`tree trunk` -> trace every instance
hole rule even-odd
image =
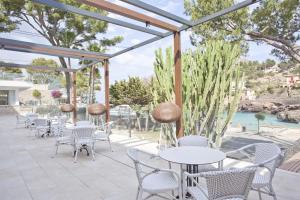
[[[92,73],[91,88],[91,102],[89,103],[93,103],[94,101],[94,93],[95,79],[95,66],[92,66],[91,71],[92,69]]]
[[[67,98],[67,102],[65,103],[70,103],[70,73],[68,72],[64,72],[66,81],[66,86]],[[64,57],[63,59],[63,57],[59,57],[60,62],[63,68],[68,68],[67,62],[66,64]]]
[[[92,71],[93,67],[92,67],[89,72],[88,89],[89,87],[88,91],[89,89],[88,94],[87,102],[86,111],[86,118],[88,121],[89,117],[88,110],[88,105],[91,104],[91,87],[92,75]]]
[[[260,134],[260,122],[259,121],[261,120],[258,120],[258,134]]]

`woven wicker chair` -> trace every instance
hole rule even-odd
[[[74,139],[74,143],[75,153],[74,162],[77,162],[77,158],[78,152],[83,146],[88,147],[90,148],[92,155],[93,160],[95,160],[94,143],[93,135],[94,133],[94,128],[84,127],[78,127],[73,130]]]
[[[94,138],[95,142],[100,141],[107,141],[109,143],[110,151],[112,151],[111,143],[110,138],[111,133],[112,135],[112,130],[111,130],[114,123],[114,121],[113,121],[106,123],[104,126],[104,130],[98,129],[100,130],[96,130],[94,134]]]
[[[174,171],[166,169],[159,169],[149,165],[141,161],[139,157],[141,152],[135,149],[129,149],[126,154],[133,160],[135,167],[139,185],[137,194],[136,199],[139,200],[147,199],[153,196],[157,196],[166,199],[170,199],[160,194],[165,194],[172,199],[177,199],[174,195],[174,191],[178,191],[179,200],[182,197],[180,179],[179,175]],[[143,193],[147,192],[146,193],[150,194],[145,198],[143,198]],[[147,173],[143,172],[144,167],[145,168],[151,171]],[[169,194],[170,191],[173,194]]]
[[[185,171],[185,178],[189,179],[193,182],[192,186],[186,188],[185,190],[192,195],[192,199],[199,200],[243,200],[247,199],[247,197],[251,188],[251,184],[255,174],[256,168],[247,168],[243,169],[235,169],[223,171],[218,171],[204,172],[196,174],[190,174]],[[199,179],[203,177],[206,181],[206,188],[202,186],[198,183],[197,179]]]
[[[283,158],[283,154],[280,148],[276,144],[272,143],[254,143],[256,144],[251,144],[234,151],[228,152],[226,156],[230,156],[234,154],[239,153],[243,155],[249,159],[252,163],[251,167],[258,167],[258,169],[253,180],[252,189],[258,191],[259,199],[262,200],[261,192],[267,194],[271,196],[276,200],[277,198],[274,190],[272,184],[272,180],[274,176],[276,168],[278,167]]]

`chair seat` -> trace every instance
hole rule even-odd
[[[208,199],[206,195],[207,195],[207,190],[204,188],[202,188],[203,192],[197,187],[188,187],[187,190],[194,198],[196,200],[206,200]],[[243,200],[243,198],[228,198],[225,200]],[[205,193],[205,194],[203,193],[204,191]]]
[[[255,176],[253,180],[252,187],[255,188],[260,188],[264,187],[269,184],[271,174],[270,171],[265,168],[261,168],[257,169],[257,170],[255,174]]]
[[[96,131],[93,137],[95,140],[108,140],[108,138],[107,134],[103,131]]]
[[[63,137],[59,137],[55,140],[61,144],[71,144],[72,142],[72,140],[70,136],[61,136]]]
[[[88,138],[86,139],[83,138],[79,139],[75,141],[76,145],[90,145],[94,143],[94,141],[92,139]]]
[[[176,179],[172,173],[166,172],[158,172],[147,176],[143,179],[142,186],[143,189],[150,193],[158,193],[168,191],[168,190],[172,190],[178,188],[178,183]]]

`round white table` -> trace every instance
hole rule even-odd
[[[222,161],[226,158],[226,154],[218,150],[206,147],[186,146],[182,147],[178,147],[170,148],[164,150],[159,153],[159,156],[163,159],[173,163],[181,164],[194,165],[203,165],[217,163]]]
[[[187,171],[190,173],[198,173],[198,165],[205,165],[209,164],[218,163],[218,168],[221,170],[223,166],[223,161],[226,157],[226,154],[218,150],[206,147],[186,146],[182,146],[184,147],[179,147],[169,148],[164,150],[159,153],[159,156],[163,159],[169,162],[174,163],[180,164],[181,174],[181,182],[182,188],[183,190],[184,172],[183,165],[187,165]]]

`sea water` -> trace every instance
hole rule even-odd
[[[240,127],[245,126],[247,130],[257,130],[257,120],[255,117],[255,113],[247,112],[237,112],[234,116],[232,120],[231,126],[234,127]],[[263,126],[275,127],[290,128],[300,128],[300,124],[294,123],[284,122],[277,119],[276,115],[266,114],[265,115],[265,119],[262,121],[260,121],[260,125]]]

